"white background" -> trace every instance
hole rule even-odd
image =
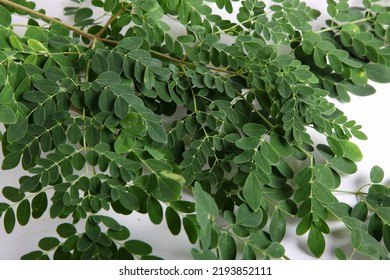
[[[361,186],[368,182],[370,169],[374,165],[379,165],[385,170],[387,181],[390,173],[389,157],[390,159],[389,132],[390,111],[386,109],[390,101],[387,85],[371,83],[378,90],[375,95],[367,97],[360,97],[352,96],[351,102],[347,104],[336,104],[350,118],[363,126],[363,130],[370,139],[366,141],[354,141],[360,146],[364,156],[363,161],[358,164],[359,170],[356,174],[342,178],[342,185],[340,189],[349,190],[356,190]],[[171,236],[164,222],[160,225],[152,225],[146,215],[134,214],[130,216],[117,216],[118,221],[128,226],[131,232],[131,238],[137,238],[149,242],[153,247],[153,253],[167,259],[191,259],[190,251],[191,247],[184,232],[177,237]],[[8,236],[2,227],[2,217],[0,221],[0,259],[19,259],[21,255],[37,249],[37,243],[43,236],[56,236],[55,229],[57,224],[62,223],[62,220],[51,220],[47,215],[37,220],[31,220],[27,226],[23,227],[17,225],[13,233]],[[295,233],[295,225],[289,224],[290,228],[282,244],[286,247],[286,255],[293,259],[313,259],[306,248],[306,236],[297,237]],[[322,259],[334,259],[333,249],[341,246],[347,248],[349,241],[349,232],[342,230],[343,226],[333,221],[331,225],[332,233],[326,236],[327,242],[327,249]],[[72,1],[56,0],[49,1],[37,0],[38,8],[45,8],[48,15],[50,16],[63,18],[62,13],[63,7],[72,5]],[[24,173],[22,169],[7,171],[0,171],[0,188],[4,186],[18,186],[18,178]],[[309,5],[320,10],[323,14],[318,22],[323,22],[326,17],[326,0],[306,0]],[[340,200],[352,203],[356,202],[356,198],[350,195],[339,195]],[[361,3],[357,1],[350,1],[351,4]],[[5,199],[0,195],[0,202]],[[0,163],[3,157],[0,153]],[[383,3],[390,4],[387,0]]]

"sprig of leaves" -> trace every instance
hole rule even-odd
[[[315,257],[321,257],[326,247],[324,235],[331,232],[327,222],[336,216],[351,232],[352,250],[376,259],[388,258],[390,240],[388,186],[380,185],[384,175],[380,167],[373,167],[367,192],[357,191],[362,200],[353,207],[339,201],[335,195],[341,183],[340,175],[355,173],[362,154],[352,138],[367,139],[360,126],[346,117],[329,99],[334,98],[347,102],[350,94],[368,96],[376,91],[367,81],[390,82],[390,57],[388,52],[390,16],[388,8],[372,0],[363,1],[364,8],[350,7],[347,1],[328,1],[329,19],[323,29],[314,31],[310,23],[321,14],[298,0],[275,0],[269,5],[257,0],[243,0],[236,15],[237,22],[224,19],[203,0],[153,0],[143,1],[93,0],[90,4],[100,11],[99,15],[81,0],[73,1],[76,6],[65,8],[65,14],[74,17],[73,26],[35,10],[35,2],[0,0],[0,120],[6,129],[2,139],[4,158],[1,169],[11,170],[20,165],[30,174],[20,178],[18,186],[2,186],[2,194],[12,203],[0,202],[0,215],[4,214],[4,229],[11,234],[17,222],[24,227],[31,218],[38,219],[48,210],[52,219],[67,219],[57,227],[58,237],[44,237],[39,243],[39,250],[24,255],[22,259],[153,259],[152,247],[143,241],[130,238],[130,230],[116,222],[114,213],[107,217],[106,211],[129,215],[135,212],[147,214],[153,224],[161,224],[165,218],[171,234],[176,235],[184,230],[191,244],[200,244],[191,254],[197,259],[225,259],[288,258],[282,244],[287,227],[286,216],[298,220],[296,235],[307,234],[307,246]],[[21,35],[14,32],[12,17],[16,13],[27,18],[26,31]],[[228,13],[234,12],[231,1],[216,0],[216,6]],[[311,132],[326,135],[326,143],[314,143]],[[193,193],[193,201],[182,200],[183,191]],[[338,248],[334,254],[342,260],[347,254]],[[306,164],[298,171],[294,164],[303,160]],[[178,35],[170,30],[176,28],[184,31]]]

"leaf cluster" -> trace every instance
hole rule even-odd
[[[349,119],[331,102],[332,98],[348,102],[351,95],[366,96],[376,93],[368,81],[390,83],[389,9],[374,0],[362,0],[363,7],[350,7],[347,0],[328,0],[328,19],[323,29],[314,30],[310,23],[321,15],[301,0],[273,0],[269,5],[257,0],[243,0],[237,11],[230,0],[215,0],[216,8],[202,0],[149,0],[145,1],[93,0],[72,0],[72,7],[66,7],[64,13],[74,19],[73,26],[49,17],[44,10],[36,11],[34,2],[0,0],[0,121],[6,130],[1,134],[3,153],[2,170],[12,170],[21,165],[27,173],[19,179],[19,186],[2,186],[2,194],[9,202],[0,202],[0,214],[3,218],[5,231],[10,234],[17,223],[22,226],[48,212],[51,218],[65,220],[57,228],[58,237],[43,237],[38,244],[39,250],[23,255],[22,259],[157,259],[148,243],[131,237],[130,229],[116,222],[116,214],[130,215],[135,212],[147,215],[154,224],[166,223],[173,236],[185,231],[190,244],[198,244],[191,252],[194,259],[289,259],[282,244],[290,217],[297,220],[296,235],[307,235],[307,245],[314,257],[321,257],[326,247],[324,236],[330,233],[329,221],[337,217],[351,232],[351,250],[375,259],[388,259],[390,247],[390,196],[388,186],[382,185],[383,171],[377,166],[372,169],[366,192],[357,190],[361,202],[353,206],[338,201],[335,195],[341,184],[341,175],[355,173],[363,155],[353,139],[367,139],[360,125]],[[13,18],[17,14],[27,18],[24,34],[15,33]],[[217,9],[236,14],[236,22],[222,18]],[[315,143],[312,137],[316,134],[325,135],[326,143]],[[347,254],[338,248],[334,254],[342,260]],[[183,200],[184,192],[194,195],[191,201]]]

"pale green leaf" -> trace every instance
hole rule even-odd
[[[47,53],[48,51],[48,50],[42,43],[37,40],[33,39],[28,39],[27,42],[28,46],[35,51],[39,53]]]

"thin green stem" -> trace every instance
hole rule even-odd
[[[370,182],[369,184],[366,184],[362,186],[358,189],[358,192],[360,192],[363,188],[371,186]]]
[[[349,260],[353,260],[352,259],[356,252],[356,250],[354,249],[349,258]]]

